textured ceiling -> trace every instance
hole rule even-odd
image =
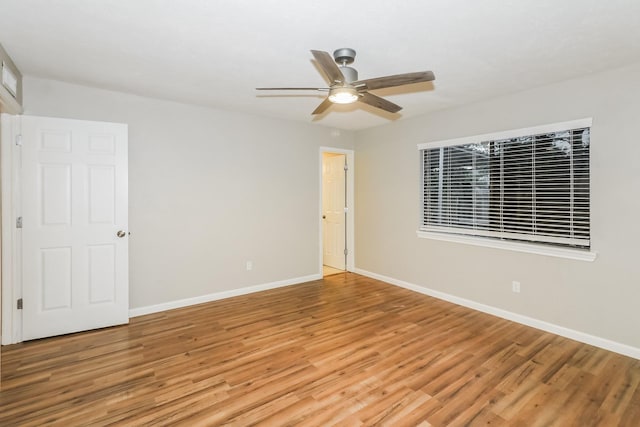
[[[0,41],[24,74],[154,97],[346,129],[362,129],[440,109],[473,102],[640,61],[640,1],[634,0],[366,0],[304,0],[90,0],[0,0]],[[398,115],[381,114],[359,103],[347,106],[334,106],[325,114],[314,119],[309,113],[322,101],[321,94],[304,92],[267,96],[254,90],[257,86],[327,86],[311,60],[310,49],[331,51],[341,47],[352,47],[358,52],[354,65],[362,79],[407,72],[433,70],[437,81],[375,92],[404,107]]]

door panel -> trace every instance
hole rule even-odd
[[[42,311],[48,311],[71,308],[71,272],[72,268],[71,256],[72,252],[71,247],[60,247],[58,248],[48,248],[40,250],[41,272],[38,283],[41,288],[42,300]]]
[[[22,132],[22,249],[23,339],[26,340],[114,325],[128,322],[128,237],[118,238],[116,232],[128,229],[127,150],[127,126],[120,124],[25,116],[21,116]]]
[[[89,166],[89,224],[113,224],[115,220],[115,212],[116,206],[115,193],[116,181],[115,168],[112,166]]]
[[[71,165],[67,164],[55,164],[53,165],[40,165],[40,170],[42,194],[42,224],[47,226],[58,225],[70,225],[71,221]]]

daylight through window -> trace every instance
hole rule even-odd
[[[505,240],[535,242],[584,249],[590,248],[590,170],[589,166],[590,120],[571,123],[582,126],[561,129],[561,124],[512,132],[513,136],[496,133],[497,138],[486,139],[482,137],[421,145],[423,172],[423,210],[421,231],[470,235]]]

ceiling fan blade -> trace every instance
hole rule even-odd
[[[377,96],[366,92],[361,94],[359,101],[380,109],[387,111],[391,113],[396,113],[403,108],[398,105],[393,103],[383,98]]]
[[[327,98],[312,112],[312,115],[315,115],[320,114],[327,110],[333,103]]]
[[[325,88],[305,87],[295,87],[297,88],[289,87],[275,87],[271,88],[256,88],[256,90],[307,90],[328,91],[329,89],[330,88]]]
[[[330,84],[332,85],[335,83],[343,83],[345,79],[342,73],[334,61],[331,55],[324,51],[311,50],[311,52],[318,63],[329,80]]]
[[[384,88],[393,87],[416,83],[432,81],[436,79],[432,71],[426,71],[424,72],[418,72],[401,74],[364,80],[357,81],[352,83],[356,88],[358,90],[372,90]]]

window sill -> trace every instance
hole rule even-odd
[[[571,249],[516,242],[504,241],[478,237],[423,231],[417,231],[417,236],[422,238],[452,242],[492,248],[504,249],[514,251],[556,257],[564,258],[582,261],[593,262],[597,256],[596,252]]]

